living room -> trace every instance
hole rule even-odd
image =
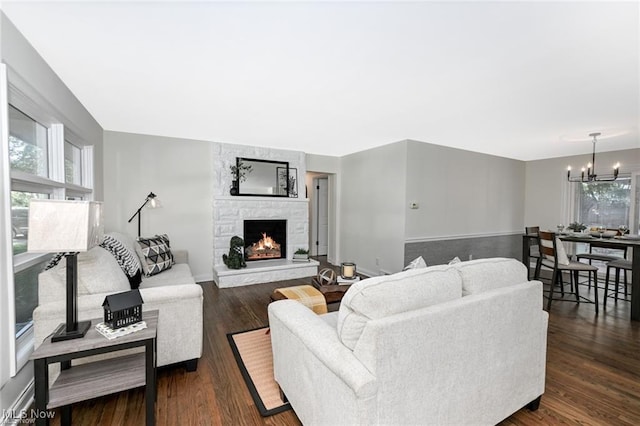
[[[44,21],[68,23],[68,18],[97,25],[101,12],[139,17],[151,14],[160,28],[172,12],[183,18],[186,9],[168,3],[150,12],[153,5],[102,4],[96,13],[86,5],[54,4],[2,3],[0,53],[4,66],[2,108],[11,105],[42,124],[61,122],[90,162],[88,175],[81,185],[66,187],[67,195],[79,194],[104,203],[105,229],[137,236],[137,223],[127,221],[151,191],[162,201],[162,208],[141,211],[141,235],[169,234],[172,247],[187,250],[194,280],[205,285],[205,303],[225,311],[204,311],[205,335],[210,332],[207,362],[200,362],[197,379],[181,372],[162,372],[157,404],[166,403],[176,386],[184,393],[187,383],[200,382],[199,392],[216,379],[223,384],[209,398],[206,412],[215,405],[223,421],[250,410],[220,406],[225,396],[230,407],[250,404],[244,385],[229,384],[237,393],[223,389],[238,373],[222,376],[210,365],[218,359],[229,360],[208,329],[209,322],[223,322],[229,331],[266,325],[266,308],[244,322],[228,310],[259,303],[274,287],[215,289],[213,267],[222,260],[214,254],[216,178],[229,179],[230,170],[216,166],[221,150],[241,146],[260,154],[264,150],[302,158],[298,167],[298,199],[315,196],[304,171],[329,178],[327,263],[354,262],[362,275],[373,276],[396,273],[421,254],[429,265],[444,264],[457,256],[462,260],[491,257],[521,257],[523,227],[533,225],[549,230],[576,220],[576,186],[566,180],[567,164],[577,169],[589,160],[593,148],[589,132],[603,131],[597,145],[597,171],[605,175],[612,164],[620,161],[622,174],[633,179],[629,223],[633,234],[638,234],[637,174],[640,170],[638,131],[638,4],[629,3],[520,4],[520,8],[505,4],[414,4],[388,24],[393,28],[411,28],[433,12],[433,32],[408,33],[423,40],[395,56],[366,56],[389,38],[379,18],[390,5],[336,3],[333,8],[346,7],[344,21],[333,22],[327,16],[336,11],[318,4],[290,11],[304,23],[315,23],[310,14],[321,11],[319,21],[347,27],[362,13],[368,26],[358,31],[379,34],[361,53],[375,71],[365,79],[345,65],[336,84],[318,71],[303,70],[320,65],[305,55],[289,63],[289,87],[274,76],[274,60],[260,56],[264,77],[233,76],[232,67],[214,74],[249,101],[239,102],[220,86],[201,94],[184,80],[197,80],[208,68],[176,53],[184,40],[175,32],[175,44],[152,43],[153,37],[139,37],[140,48],[124,49],[135,33],[112,35],[116,40],[103,40],[86,26],[49,36],[33,29]],[[1,377],[3,410],[22,405],[34,376],[14,332],[13,297],[6,284],[13,283],[14,261],[6,230],[9,226],[9,190],[28,191],[35,183],[9,173],[3,162],[2,261]],[[244,4],[239,9],[210,3],[220,21],[228,20],[229,41],[241,37],[240,30],[263,19],[293,31],[303,30],[281,23],[284,4]],[[437,55],[418,71],[449,61],[451,77],[425,86],[405,57]],[[102,62],[74,41],[82,30],[104,44],[119,45],[124,56],[104,56]],[[157,76],[164,65],[146,49],[173,49],[172,63],[184,60],[183,72],[167,80]],[[440,52],[426,40],[449,31],[464,40],[451,45],[463,53]],[[463,32],[461,27],[487,28],[486,42],[504,41],[501,53],[469,42],[475,31]],[[70,72],[84,61],[117,77],[110,81],[90,72],[79,75]],[[590,307],[581,306],[576,321],[562,333],[594,320]],[[197,402],[182,413],[189,421],[207,423],[207,412],[196,413]],[[362,41],[354,35],[338,59],[347,62]],[[169,117],[143,111],[176,99]],[[533,23],[526,34],[510,42],[507,36],[530,18]],[[383,80],[382,61],[399,60],[392,78]],[[571,322],[574,306],[559,306],[557,319]],[[326,54],[321,37],[307,35],[305,40]],[[245,72],[254,64],[242,62],[235,54],[227,58]],[[586,22],[561,32],[569,18]],[[625,324],[624,336],[634,336],[638,326]],[[472,23],[477,16],[490,20],[494,27]],[[268,50],[278,61],[289,50]],[[628,318],[628,307],[622,303],[617,318]],[[542,33],[556,33],[557,37],[534,42]],[[198,101],[195,108],[182,95],[185,91]],[[315,99],[323,89],[335,99]],[[262,421],[257,413],[244,419],[248,423]],[[128,116],[139,122],[136,126],[125,124]],[[387,107],[377,110],[371,106],[379,102]],[[115,397],[102,404],[118,405]],[[399,93],[416,93],[405,100]],[[141,75],[139,82],[125,78]],[[509,80],[519,71],[524,77]],[[194,394],[184,400],[202,398]]]

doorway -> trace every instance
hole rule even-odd
[[[311,220],[310,224],[311,232],[310,251],[313,256],[326,256],[328,253],[329,214],[329,184],[327,175],[322,177],[314,177],[312,183],[313,187],[311,209]]]

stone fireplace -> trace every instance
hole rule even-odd
[[[213,279],[220,288],[239,286],[315,276],[319,263],[313,260],[307,263],[296,263],[291,260],[294,252],[300,248],[309,249],[309,216],[308,199],[304,198],[305,154],[301,152],[228,144],[214,143],[212,148],[214,173],[213,226]],[[231,196],[229,190],[232,185],[232,179],[229,170],[231,166],[236,164],[236,157],[256,158],[289,162],[291,168],[297,169],[298,182],[297,193],[300,197]],[[222,256],[229,253],[230,239],[234,236],[241,236],[245,241],[245,250],[251,244],[263,238],[262,232],[280,245],[280,258],[264,257],[258,261],[247,261],[247,267],[237,270],[230,270],[223,263]],[[247,233],[244,222],[257,223],[279,222],[281,229],[260,229]],[[262,254],[276,250],[261,250]]]
[[[245,246],[245,257],[246,261],[255,261],[287,258],[286,244],[287,240],[287,220],[274,219],[276,220],[244,220],[244,231],[243,235]]]

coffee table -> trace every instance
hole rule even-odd
[[[340,303],[345,293],[350,287],[350,285],[320,285],[314,278],[312,281],[312,285],[322,293],[326,300],[327,304]]]
[[[346,291],[349,289],[350,285],[320,285],[313,279],[312,285],[318,290],[322,293],[326,301],[327,305],[341,302],[342,299]],[[281,300],[287,299],[280,293],[274,291],[270,296],[272,301]]]

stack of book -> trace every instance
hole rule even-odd
[[[338,276],[337,280],[338,284],[345,285],[349,285],[354,283],[360,281],[360,277],[358,276],[356,276],[352,278],[343,278],[342,276]]]
[[[95,326],[96,330],[105,337],[110,340],[136,332],[148,327],[145,321],[141,321],[136,323],[123,327],[117,329],[113,329],[103,322],[100,323]]]

